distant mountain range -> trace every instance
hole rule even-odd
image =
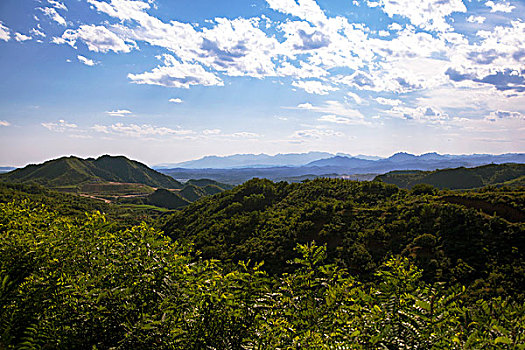
[[[324,152],[310,152],[304,153],[279,154],[272,156],[265,154],[239,154],[228,156],[208,156],[195,160],[171,164],[161,164],[153,168],[161,170],[180,168],[189,169],[234,169],[257,168],[288,167],[323,167],[327,166],[347,169],[369,167],[383,169],[389,169],[393,164],[409,166],[414,163],[416,167],[424,166],[436,169],[451,166],[477,166],[485,164],[496,163],[516,162],[520,163],[525,161],[525,154],[519,153],[511,153],[499,155],[483,154],[461,155],[443,155],[433,152],[420,155],[415,155],[403,152],[396,153],[390,157],[386,158],[376,156],[360,155],[353,156],[342,153],[335,154]]]
[[[525,185],[525,164],[491,164],[478,167],[470,168],[459,167],[460,168],[431,171],[393,171],[376,177],[375,179],[387,183],[394,184],[402,188],[411,188],[418,184],[428,184],[441,189],[470,189],[493,185],[499,186],[504,185],[517,185],[521,186]]]
[[[436,153],[429,153],[417,155],[401,152],[387,158],[373,159],[363,159],[363,157],[343,155],[332,155],[327,158],[318,159],[302,165],[294,166],[285,165],[259,166],[250,166],[233,168],[225,166],[221,168],[214,167],[206,168],[191,167],[185,168],[158,169],[163,173],[170,175],[176,179],[183,180],[193,178],[209,178],[223,183],[238,184],[255,177],[266,178],[275,181],[292,181],[318,177],[340,177],[344,175],[363,174],[365,179],[369,179],[371,174],[382,174],[396,170],[413,170],[432,171],[438,169],[465,167],[474,167],[489,164],[518,163],[525,163],[525,153],[511,153],[499,155],[482,154],[464,155],[443,155]],[[318,152],[313,155],[320,156],[322,152]],[[247,156],[258,157],[257,155],[243,155]],[[281,160],[284,155],[278,155]],[[217,160],[223,158],[217,156]]]
[[[72,156],[60,158],[36,165],[31,165],[6,173],[0,175],[0,181],[16,183],[34,183],[50,187],[57,187],[77,186],[86,183],[108,182],[131,183],[138,183],[153,187],[159,187],[171,189],[181,189],[183,185],[171,177],[156,171],[139,162],[128,159],[123,156],[113,156],[105,155],[96,159],[92,158],[84,159]]]
[[[13,167],[0,167],[0,173],[3,173],[11,171],[17,169]]]
[[[307,164],[318,160],[330,158],[336,156],[341,156],[352,157],[349,155],[340,153],[335,154],[324,152],[310,152],[306,153],[300,153],[278,154],[273,156],[265,154],[239,154],[228,156],[208,156],[195,160],[171,164],[161,164],[154,167],[156,169],[182,168],[195,169],[223,169],[246,168],[286,167],[290,167],[303,166]],[[359,155],[358,157],[362,159],[373,160],[383,159],[376,156]]]

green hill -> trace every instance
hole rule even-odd
[[[183,198],[177,193],[172,192],[165,189],[159,189],[147,197],[147,204],[170,209],[176,209],[187,205],[191,202]]]
[[[233,188],[234,186],[209,179],[190,179],[184,184],[188,185],[192,185],[203,188],[207,186],[215,186],[220,188],[223,190],[229,190]]]
[[[188,184],[190,185],[187,185],[179,192],[181,196],[190,202],[193,202],[197,200],[206,195],[208,195],[199,187],[194,185]]]
[[[469,285],[475,282],[494,289],[502,287],[509,291],[519,292],[525,280],[525,272],[517,266],[523,266],[525,247],[524,223],[521,216],[515,215],[515,211],[523,211],[524,190],[494,189],[490,192],[465,193],[461,198],[451,197],[451,193],[420,194],[379,182],[359,182],[337,179],[318,179],[302,183],[274,183],[268,180],[254,179],[229,191],[201,199],[168,217],[161,229],[172,238],[193,243],[205,258],[215,258],[234,263],[238,260],[265,261],[264,270],[279,274],[288,270],[286,262],[297,257],[292,249],[297,245],[314,241],[318,244],[326,244],[329,260],[366,279],[373,278],[374,273],[385,257],[400,254],[410,257],[425,271],[425,279],[432,281],[457,281]]]
[[[447,169],[432,171],[393,171],[376,177],[375,180],[381,181],[385,183],[397,185],[402,188],[411,188],[418,184],[428,184],[441,189],[469,189],[482,187],[490,185],[523,185],[525,173],[525,164],[517,164],[510,163],[497,165],[493,164],[472,168],[466,168],[462,167],[453,169]]]
[[[105,155],[95,159],[92,158],[84,159],[72,156],[51,160],[39,165],[31,165],[0,175],[0,181],[15,183],[35,183],[49,187],[58,188],[63,187],[76,186],[87,183],[100,182],[138,183],[150,186],[174,189],[178,189],[183,187],[181,183],[170,177],[154,170],[139,162],[128,159],[123,156],[113,156]]]

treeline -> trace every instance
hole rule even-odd
[[[224,193],[203,199],[172,215],[162,224],[162,230],[173,239],[192,244],[208,259],[214,258],[235,264],[238,260],[264,261],[263,270],[276,275],[294,270],[285,262],[298,257],[293,247],[313,241],[327,246],[328,261],[349,271],[363,281],[373,281],[375,274],[387,256],[398,255],[409,258],[423,271],[423,279],[429,283],[442,282],[452,285],[459,283],[468,286],[468,292],[474,295],[510,295],[522,297],[525,283],[525,225],[523,219],[524,188],[489,188],[482,191],[465,192],[439,191],[429,185],[417,185],[410,191],[379,182],[356,182],[337,179],[319,179],[298,184],[278,183],[255,179]]]
[[[289,273],[268,275],[259,264],[241,262],[234,268],[219,261],[203,259],[183,243],[174,242],[146,223],[124,230],[116,229],[103,214],[95,213],[85,217],[67,216],[27,201],[0,204],[0,348],[117,349],[353,349],[524,349],[525,307],[518,299],[479,297],[473,300],[460,285],[428,282],[423,271],[413,264],[419,260],[411,255],[386,258],[374,268],[373,283],[362,284],[348,270],[329,262],[330,245],[300,244],[295,246],[295,258],[287,263],[291,268]],[[244,203],[229,210],[239,211],[248,205],[252,212],[273,206],[277,200],[283,208],[304,196],[307,201],[324,201],[327,195],[344,200],[352,191],[354,207],[371,200],[369,211],[398,199],[412,200],[410,196],[395,189],[374,184],[358,186],[333,183],[333,189],[323,188],[323,182],[296,187],[290,192],[289,185],[256,181],[223,196],[243,199],[239,193],[247,194]],[[340,211],[346,207],[335,206]]]
[[[437,188],[444,189],[466,189],[481,188],[487,186],[525,186],[525,164],[508,163],[506,164],[490,164],[472,168],[467,168],[463,167],[448,169],[441,169],[433,171],[419,171],[415,170],[397,171],[392,171],[382,175],[378,175],[375,179],[386,183],[394,184],[402,188],[411,188],[416,185],[421,184],[429,184]]]

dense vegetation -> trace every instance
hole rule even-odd
[[[239,260],[265,261],[263,269],[272,274],[292,271],[286,261],[297,257],[293,249],[298,244],[305,244],[314,240],[319,244],[326,244],[329,262],[334,263],[358,276],[363,281],[371,281],[386,257],[393,255],[409,257],[423,272],[424,280],[430,282],[462,283],[468,286],[471,294],[507,295],[522,296],[525,283],[525,222],[508,213],[523,212],[524,191],[515,189],[490,189],[478,195],[453,192],[439,192],[430,186],[418,185],[411,191],[402,190],[395,186],[376,182],[357,182],[334,179],[319,179],[299,184],[278,183],[255,179],[226,192],[203,199],[170,216],[161,228],[173,239],[192,244],[201,251],[203,257],[235,262]],[[477,207],[476,203],[483,203],[483,210]],[[488,201],[487,197],[493,198],[495,202]]]
[[[128,159],[122,156],[113,156],[105,155],[95,159],[91,158],[83,159],[77,157],[71,156],[48,161],[42,164],[34,165],[29,165],[23,168],[4,174],[0,174],[0,181],[16,183],[33,183],[58,188],[63,187],[75,188],[81,184],[90,183],[110,182],[127,183],[139,183],[153,187],[157,187],[174,189],[183,188],[182,184],[171,177],[160,173],[139,162]]]
[[[44,205],[55,210],[65,217],[85,218],[86,214],[94,211],[98,211],[104,214],[112,223],[120,227],[127,227],[138,224],[144,221],[149,223],[153,223],[155,219],[166,211],[161,208],[154,207],[124,206],[120,206],[87,197],[54,191],[38,185],[0,183],[0,203],[3,203],[28,201],[37,205]]]
[[[525,164],[510,164],[493,164],[472,168],[466,168],[462,167],[453,169],[447,169],[431,171],[393,171],[376,177],[376,180],[391,184],[394,184],[402,188],[411,188],[418,184],[429,184],[437,188],[444,189],[469,189],[478,188],[491,185],[502,185],[525,186]]]
[[[197,257],[183,244],[174,242],[146,224],[119,231],[101,214],[95,213],[83,218],[67,217],[39,205],[19,201],[0,205],[0,348],[121,349],[331,349],[525,349],[525,306],[515,299],[465,298],[465,290],[458,285],[450,286],[426,282],[423,272],[412,264],[413,258],[387,258],[375,268],[374,283],[362,284],[344,269],[327,263],[327,248],[311,243],[295,247],[297,259],[290,261],[291,272],[272,277],[261,271],[258,265],[241,263],[232,269],[223,267],[220,262]],[[374,184],[367,190],[361,187],[355,203],[369,197],[378,203],[397,194],[394,188],[379,188]],[[281,195],[286,192],[286,185],[273,185],[281,188]],[[309,190],[312,197],[317,195],[315,186]],[[257,181],[242,189],[253,188]]]
[[[193,202],[203,197],[219,193],[231,188],[231,186],[206,179],[200,179],[198,180],[190,180],[185,183],[183,188],[179,190],[158,189],[147,195],[113,197],[113,200],[118,203],[126,203],[144,205],[150,205],[163,208],[172,209],[178,209],[184,207]]]

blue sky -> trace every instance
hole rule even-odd
[[[85,157],[103,154],[123,154],[151,165],[192,159],[207,155],[226,155],[238,153],[277,153],[321,151],[388,156],[400,150],[417,154],[434,151],[451,154],[525,152],[525,2],[516,0],[373,0],[363,1],[341,0],[143,0],[1,0],[0,11],[0,165],[19,165],[72,154]]]

